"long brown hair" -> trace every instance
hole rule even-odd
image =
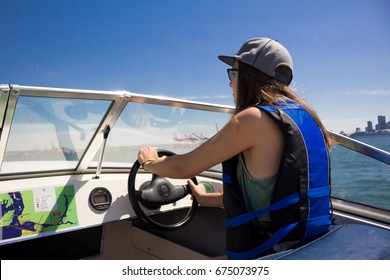
[[[281,82],[272,77],[269,76],[255,68],[245,63],[238,61],[239,65],[238,72],[238,89],[236,103],[236,113],[237,113],[251,106],[260,105],[272,105],[281,102],[281,97],[286,97],[296,102],[306,109],[313,118],[321,130],[328,148],[330,148],[333,142],[330,134],[326,129],[315,111],[289,87]],[[275,70],[286,76],[291,75],[291,70],[281,67]]]

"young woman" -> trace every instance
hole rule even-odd
[[[201,205],[224,207],[230,217],[266,208],[276,200],[278,196],[282,198],[302,187],[298,181],[300,166],[288,167],[295,160],[289,160],[289,153],[294,158],[299,154],[308,153],[299,149],[300,144],[291,144],[291,137],[298,129],[287,128],[283,121],[285,114],[283,107],[287,104],[300,108],[297,112],[306,111],[314,125],[314,130],[318,130],[325,152],[318,156],[324,159],[331,144],[330,136],[313,110],[288,87],[292,79],[293,68],[291,56],[285,47],[275,40],[266,38],[255,38],[246,41],[234,56],[220,56],[219,59],[233,67],[227,71],[236,107],[235,113],[226,125],[213,137],[189,153],[167,157],[158,157],[156,147],[145,147],[139,151],[138,160],[145,169],[155,174],[171,178],[190,178],[219,163],[235,158],[233,165],[223,169],[224,173],[230,172],[234,182],[224,182],[224,194],[216,193],[206,193],[204,187],[195,185],[191,180],[188,181],[193,194]],[[277,217],[281,222],[272,223],[273,219],[270,213],[263,214],[245,225],[239,226],[235,229],[228,229],[227,244],[233,252],[243,252],[252,249],[265,242],[277,229],[291,220],[299,219],[298,206],[285,210],[295,212],[294,217],[284,218]],[[293,175],[285,175],[284,169],[290,169]],[[292,179],[292,183],[283,183],[287,177]],[[328,172],[328,166],[323,166],[321,171]],[[296,236],[286,240],[297,240],[301,238]],[[271,114],[266,108],[275,108]],[[258,252],[248,257],[259,256]],[[279,187],[280,182],[285,185]],[[306,125],[304,120],[301,125]]]

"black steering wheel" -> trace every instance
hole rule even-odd
[[[159,222],[155,219],[152,219],[150,215],[146,214],[144,209],[157,210],[163,205],[174,203],[192,193],[189,185],[178,185],[176,186],[172,184],[164,177],[152,174],[152,180],[143,183],[137,191],[135,187],[136,176],[140,167],[138,160],[132,165],[128,179],[128,193],[131,204],[138,217],[147,225],[152,228],[162,231],[177,230],[187,225],[194,216],[198,205],[198,203],[195,197],[192,198],[192,203],[185,217],[176,222],[167,224]],[[175,155],[173,152],[165,150],[158,150],[158,156],[170,156]],[[197,185],[197,179],[193,176],[192,181]]]

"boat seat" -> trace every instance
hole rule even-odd
[[[276,259],[291,260],[371,260],[390,259],[390,231],[380,228],[372,226],[359,224],[349,224],[345,225],[332,226],[329,232],[321,237],[300,247],[265,256],[259,259],[266,260]]]

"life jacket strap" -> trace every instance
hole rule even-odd
[[[246,213],[235,217],[226,219],[225,223],[226,227],[230,228],[239,226],[252,220],[259,216],[269,212],[285,208],[299,202],[300,198],[300,194],[299,193],[295,193],[278,201],[266,208],[259,210],[251,212]]]
[[[248,251],[242,252],[234,252],[227,249],[226,250],[227,255],[229,259],[234,260],[252,259],[271,248],[276,244],[280,242],[283,239],[293,230],[297,227],[298,223],[299,222],[296,222],[283,227],[282,227],[273,234],[268,240],[257,247]]]

